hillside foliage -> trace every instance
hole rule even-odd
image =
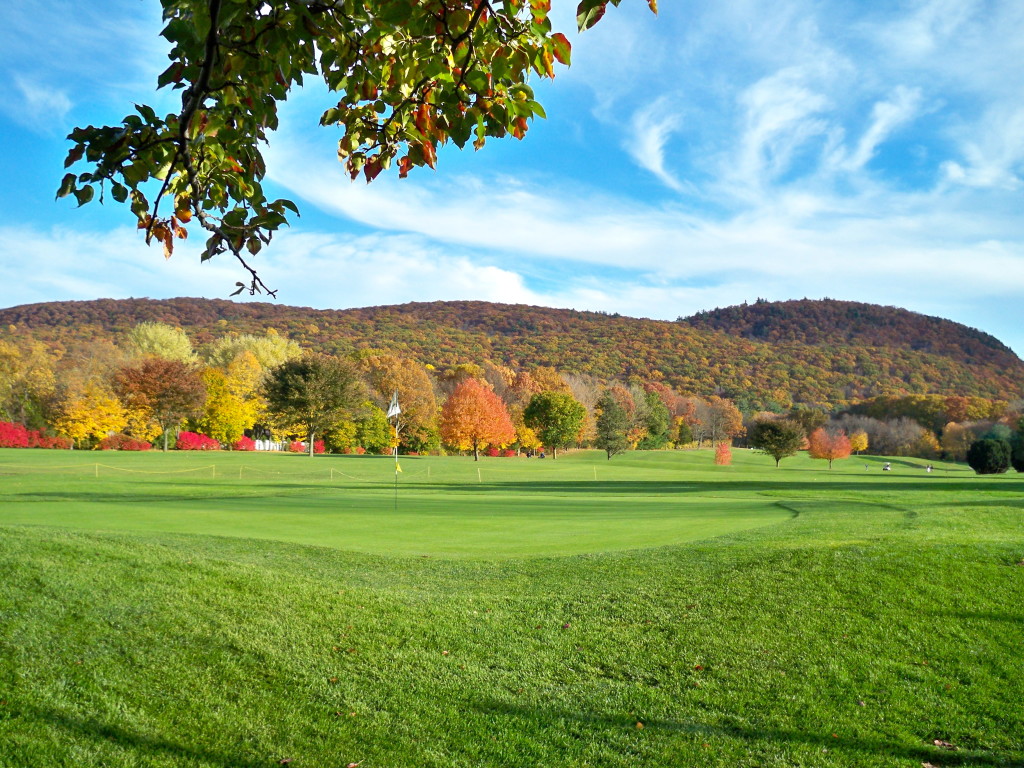
[[[828,301],[765,303],[707,313],[678,323],[588,312],[469,301],[422,303],[344,310],[318,310],[253,302],[181,298],[166,300],[135,299],[45,303],[0,310],[0,327],[23,348],[31,340],[62,356],[82,343],[120,338],[141,322],[161,322],[183,329],[199,349],[231,335],[264,337],[267,331],[323,354],[372,356],[391,355],[443,370],[466,364],[501,367],[515,371],[547,368],[609,380],[659,382],[680,392],[700,396],[717,395],[732,399],[742,411],[785,411],[798,402],[830,410],[873,397],[935,394],[1013,401],[1024,391],[1024,363],[993,338],[961,325],[891,308]],[[753,313],[769,313],[782,312],[770,325],[754,327]],[[854,311],[864,311],[866,319],[844,330],[843,322]]]

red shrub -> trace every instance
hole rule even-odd
[[[727,443],[722,442],[718,444],[715,450],[715,465],[725,466],[730,465],[732,461],[732,455],[730,447]]]
[[[238,451],[255,451],[256,448],[254,440],[246,436],[242,436],[232,444],[232,449]]]
[[[114,434],[103,438],[98,445],[99,450],[147,451],[152,447],[149,442],[140,440],[123,434]]]
[[[500,456],[500,450],[496,447],[491,447],[486,450],[486,455],[490,457],[496,457]]]
[[[38,441],[38,447],[45,449],[61,449],[66,450],[72,447],[73,442],[70,438],[62,437],[51,437],[41,436]]]
[[[175,445],[175,450],[220,450],[220,444],[212,438],[198,433],[183,431],[179,435]]]
[[[298,441],[293,441],[289,443],[288,450],[290,452],[299,453],[303,453],[306,449],[303,443]]]
[[[507,457],[516,457],[516,450],[508,448],[510,449],[506,449],[502,452],[502,456]]]
[[[29,434],[26,428],[20,424],[8,422],[0,422],[0,447],[7,448],[25,448],[29,447]]]

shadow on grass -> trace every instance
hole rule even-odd
[[[228,755],[203,747],[194,747],[154,735],[145,735],[119,725],[107,723],[97,718],[78,715],[55,709],[23,705],[10,711],[9,714],[19,713],[26,721],[39,723],[45,727],[60,729],[66,736],[65,742],[85,740],[109,743],[133,752],[137,758],[160,755],[191,764],[193,762],[225,768],[250,768],[261,765],[271,766],[279,763],[280,758],[268,758],[260,762],[234,755]]]
[[[552,493],[618,494],[634,496],[676,494],[753,493],[826,491],[832,494],[837,491],[857,492],[867,497],[877,493],[897,492],[960,493],[981,491],[1011,493],[1024,493],[1024,480],[992,484],[984,482],[952,482],[928,478],[916,481],[902,480],[882,481],[872,484],[861,482],[798,482],[782,479],[775,481],[768,480],[678,481],[616,481],[594,480],[550,481],[545,480],[446,484],[442,483],[407,483],[408,487],[469,493],[502,491]]]
[[[931,612],[931,615],[939,619],[972,620],[1013,623],[1024,625],[1024,615],[1017,615],[1005,613],[983,612]]]
[[[813,733],[794,729],[745,727],[736,725],[710,725],[691,720],[666,720],[639,718],[644,724],[645,732],[654,733],[660,730],[670,732],[735,739],[749,743],[772,742],[783,744],[801,744],[834,752],[866,753],[889,758],[899,758],[946,766],[993,766],[1022,765],[1024,754],[1014,753],[992,753],[975,750],[952,750],[935,747],[923,740],[920,746],[888,741],[878,738],[833,737],[831,733]],[[628,718],[540,707],[530,708],[499,701],[486,701],[477,703],[475,708],[484,713],[502,715],[535,723],[534,728],[540,730],[559,720],[580,722],[593,727],[611,729],[634,729],[637,717]]]

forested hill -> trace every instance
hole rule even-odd
[[[1011,349],[989,334],[942,318],[928,316],[893,307],[846,301],[805,299],[771,303],[760,299],[754,303],[701,312],[678,321],[699,329],[723,331],[731,335],[754,340],[778,343],[787,342],[826,346],[847,345],[896,348],[927,352],[974,364],[990,364],[1011,368],[1021,363]]]
[[[658,380],[697,395],[723,394],[747,409],[786,406],[790,401],[830,405],[881,394],[924,393],[972,395],[1015,401],[1024,391],[1024,363],[992,338],[954,323],[913,315],[915,332],[878,333],[865,344],[870,328],[841,336],[843,304],[828,312],[824,307],[840,302],[811,302],[822,306],[814,316],[790,312],[788,320],[775,322],[778,332],[767,341],[742,325],[733,333],[697,326],[700,321],[666,322],[597,313],[470,301],[422,303],[344,310],[317,310],[265,303],[182,298],[167,300],[130,299],[45,303],[0,310],[0,331],[13,341],[39,340],[61,352],[87,340],[114,340],[138,322],[156,319],[185,329],[198,347],[230,332],[263,334],[269,328],[310,348],[332,353],[348,353],[363,349],[383,349],[439,368],[455,364],[491,362],[526,369],[542,366],[609,379]],[[870,307],[885,316],[911,315],[901,310]],[[820,316],[826,324],[822,332],[809,328]],[[930,322],[940,329],[928,333]]]

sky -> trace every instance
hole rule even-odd
[[[663,2],[656,17],[642,0],[623,0],[592,31],[575,34],[573,2],[553,0],[553,19],[573,43],[573,65],[535,87],[549,119],[534,122],[524,140],[491,140],[481,151],[444,149],[436,171],[416,168],[405,181],[384,174],[371,185],[347,179],[336,159],[337,132],[317,124],[331,97],[322,85],[292,95],[267,149],[269,194],[295,199],[303,214],[252,262],[282,304],[332,309],[421,301],[472,299],[592,310],[668,320],[745,301],[829,298],[891,305],[951,319],[990,333],[1024,356],[1024,17],[1021,0],[897,0],[887,3],[846,0],[706,0]],[[196,247],[179,246],[170,260],[144,244],[129,211],[113,202],[76,207],[73,199],[53,200],[74,125],[117,123],[137,101],[172,110],[180,97],[155,90],[156,76],[167,64],[157,0],[6,0],[0,9],[0,232],[0,307],[47,301],[139,297],[227,297],[244,275],[228,255],[201,265]]]

